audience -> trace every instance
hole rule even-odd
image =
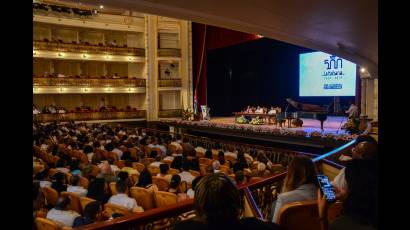
[[[142,207],[138,206],[136,201],[132,198],[128,197],[127,193],[128,187],[127,189],[127,184],[123,181],[118,181],[116,184],[116,188],[117,194],[112,196],[111,197],[108,201],[107,203],[117,205],[125,208],[130,211],[135,212],[141,212],[143,211]]]
[[[181,170],[183,171],[178,174],[181,178],[181,180],[187,182],[187,183],[191,183],[194,178],[194,176],[189,172],[190,168],[189,167],[189,163],[186,161],[182,163],[182,165]]]
[[[152,182],[152,177],[150,173],[147,169],[144,169],[140,174],[138,183],[136,185],[137,187],[141,187],[147,189],[151,192],[153,192],[158,191],[158,187]]]
[[[72,227],[73,223],[76,218],[81,216],[80,214],[74,211],[68,209],[69,205],[71,201],[70,198],[66,197],[67,198],[59,198],[59,199],[56,206],[52,209],[48,211],[46,218],[52,220],[58,225],[61,227]]]
[[[97,201],[94,201],[87,204],[84,209],[84,215],[76,218],[75,219],[72,227],[74,228],[89,224],[96,222],[96,221],[98,217],[97,217],[101,212],[101,203]]]
[[[65,183],[65,175],[63,173],[59,172],[57,172],[54,176],[52,181],[51,188],[55,189],[59,194],[63,191],[66,191],[67,189],[67,185]]]
[[[80,185],[80,177],[77,175],[73,175],[71,178],[71,186],[70,184],[67,188],[67,192],[71,192],[76,194],[80,197],[85,197],[87,194],[87,189],[85,189],[81,186]]]

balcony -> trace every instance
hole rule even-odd
[[[89,53],[103,54],[110,55],[119,55],[134,56],[145,57],[145,49],[140,48],[128,47],[118,47],[98,45],[86,44],[77,44],[65,43],[55,42],[37,41],[33,41],[33,50],[42,50],[62,52]]]
[[[65,86],[65,87],[69,86],[76,87],[131,87],[146,87],[146,80],[138,78],[117,79],[113,79],[91,78],[56,78],[34,77],[33,80],[33,86],[54,86],[61,87]]]
[[[182,109],[170,109],[168,110],[159,110],[158,113],[158,117],[161,118],[177,117],[181,117],[182,111]]]
[[[181,79],[159,79],[158,82],[158,87],[181,87]]]
[[[161,48],[163,49],[158,49],[158,57],[181,57],[181,49],[165,48]]]
[[[58,121],[56,122],[73,121],[78,121],[101,120],[107,120],[130,119],[140,119],[146,117],[146,110],[140,110],[138,111],[133,111],[111,112],[77,112],[61,114],[41,114],[33,115],[33,121],[41,123],[46,122],[51,122]]]

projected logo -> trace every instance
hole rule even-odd
[[[330,58],[324,60],[324,64],[326,68],[326,70],[322,75],[326,81],[333,78],[337,80],[337,79],[341,79],[344,74],[342,70],[341,70],[343,67],[343,60],[340,58],[334,55],[330,55]],[[328,87],[330,88],[323,87],[326,89],[335,89],[335,88],[339,89],[342,87]],[[339,69],[340,66],[340,71]]]

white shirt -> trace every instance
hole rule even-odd
[[[177,150],[183,150],[183,149],[180,143],[176,142],[171,142],[170,144],[175,146]]]
[[[128,195],[126,194],[118,194],[111,196],[111,197],[108,202],[109,203],[121,206],[126,208],[131,211],[132,210],[137,207],[138,207],[136,200],[132,198],[128,197]]]
[[[33,109],[33,114],[40,114],[40,111],[36,109]]]
[[[121,158],[123,154],[123,152],[117,148],[115,148],[111,151],[117,154],[116,155],[118,156],[118,159],[122,159]]]
[[[91,161],[92,163],[92,158],[94,154],[92,151],[91,153],[89,153],[88,152],[87,157],[90,163]]]
[[[187,183],[191,183],[194,178],[195,178],[190,172],[184,171],[178,174],[181,178],[181,181],[186,181]]]
[[[197,152],[205,153],[206,152],[206,148],[205,150],[204,148],[199,146],[200,147],[196,147],[195,150]]]
[[[58,210],[54,208],[47,213],[47,214],[46,218],[55,221],[59,226],[63,227],[64,226],[68,227],[72,227],[73,223],[75,219],[81,215],[76,212],[71,210],[66,211]]]
[[[62,167],[58,168],[56,168],[57,170],[63,173],[68,173],[71,171],[69,169]]]
[[[174,157],[170,156],[166,156],[163,160],[168,160],[173,161]]]
[[[47,187],[51,187],[52,182],[48,181],[40,181],[40,187],[43,188]]]
[[[336,187],[337,187],[344,190],[345,191],[347,191],[347,183],[345,177],[345,168],[342,168],[339,172],[339,174],[333,179],[332,184],[333,185]]]
[[[187,196],[192,199],[193,197],[194,199],[194,193],[195,193],[193,189],[191,187],[187,192]]]
[[[159,164],[163,164],[161,162],[157,161],[153,162],[149,165],[154,167],[158,167],[161,165]]]
[[[71,192],[76,194],[80,197],[85,197],[87,194],[87,189],[82,188],[84,187],[79,186],[75,186],[69,185],[67,188],[67,192]]]
[[[358,106],[354,105],[353,103],[346,112],[347,113],[349,114],[349,117],[358,117]]]

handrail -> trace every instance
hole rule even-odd
[[[319,156],[313,159],[313,162],[317,162],[334,154],[342,151],[356,143],[356,139],[353,140],[333,150],[329,152]]]
[[[244,190],[245,196],[246,198],[249,202],[250,207],[252,212],[255,217],[261,220],[265,219],[264,218],[260,210],[257,206],[256,202],[253,197],[251,193],[251,192],[248,187],[245,187]]]

